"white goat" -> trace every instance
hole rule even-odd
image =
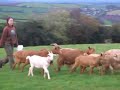
[[[47,69],[50,64],[50,63],[53,59],[53,53],[51,52],[50,51],[47,57],[43,57],[35,55],[31,56],[27,56],[26,59],[28,59],[30,63],[30,67],[31,66],[29,69],[28,76],[30,76],[30,73],[33,77],[33,69],[34,67],[39,68],[43,68],[44,70],[44,77],[45,79],[47,73],[48,79],[50,79],[50,77],[48,69]]]

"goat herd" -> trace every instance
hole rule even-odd
[[[31,75],[33,76],[33,69],[34,67],[38,68],[42,68],[44,72],[44,78],[45,78],[47,74],[49,80],[50,78],[49,72],[48,70],[48,66],[50,65],[54,66],[53,63],[53,58],[54,54],[56,54],[58,55],[57,60],[57,67],[56,71],[60,71],[61,67],[64,65],[68,65],[70,67],[70,71],[71,73],[76,70],[77,67],[80,67],[80,73],[84,73],[86,68],[89,67],[89,74],[92,74],[95,67],[98,68],[99,71],[101,75],[105,74],[106,71],[111,70],[112,74],[114,70],[120,69],[120,49],[113,49],[106,51],[103,53],[99,54],[95,54],[95,49],[90,47],[88,47],[88,50],[83,51],[79,49],[65,48],[61,48],[58,44],[54,43],[55,44],[50,44],[54,47],[49,51],[46,49],[42,49],[38,51],[30,50],[22,50],[14,52],[13,57],[14,55],[15,61],[15,63],[13,65],[13,70],[15,67],[17,63],[20,70],[20,64],[23,63],[23,64],[21,68],[22,72],[24,69],[24,67],[30,63],[30,67],[29,69],[28,76]],[[0,67],[2,63],[7,63],[6,59],[2,61],[0,61]]]

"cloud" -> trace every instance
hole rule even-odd
[[[110,3],[115,2],[120,2],[120,0],[0,0],[0,2],[14,2],[12,1],[17,2],[57,2],[61,3],[64,2],[62,3],[66,2],[70,3],[74,2],[72,3],[83,2],[112,2]]]

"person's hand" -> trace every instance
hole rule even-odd
[[[0,40],[0,47],[2,47],[2,44]]]
[[[2,47],[1,43],[0,42],[0,47]]]

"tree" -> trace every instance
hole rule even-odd
[[[50,41],[49,36],[52,35],[48,32],[44,30],[43,29],[42,27],[38,22],[34,21],[31,20],[31,21],[20,23],[17,24],[18,36],[19,40],[19,44],[23,44],[24,46],[28,46],[28,45],[32,46],[33,45],[43,45],[50,44],[51,43],[51,39]]]
[[[112,31],[112,41],[115,43],[120,43],[120,24],[115,24],[114,26],[113,24]]]
[[[71,14],[72,21],[70,26],[67,32],[68,33],[68,37],[71,38],[70,42],[75,43],[91,43],[92,41],[92,37],[94,36],[91,36],[95,33],[94,32],[98,31],[99,22],[93,18],[90,17],[80,13],[79,9],[73,9],[70,14]]]
[[[60,44],[67,43],[68,42],[68,38],[66,34],[66,32],[71,22],[70,15],[68,11],[63,9],[59,9],[51,11],[49,13],[36,17],[38,21],[42,21],[42,25],[44,30],[46,30],[46,31],[51,33],[53,36],[52,37],[53,41]],[[34,19],[36,20],[35,17]]]

